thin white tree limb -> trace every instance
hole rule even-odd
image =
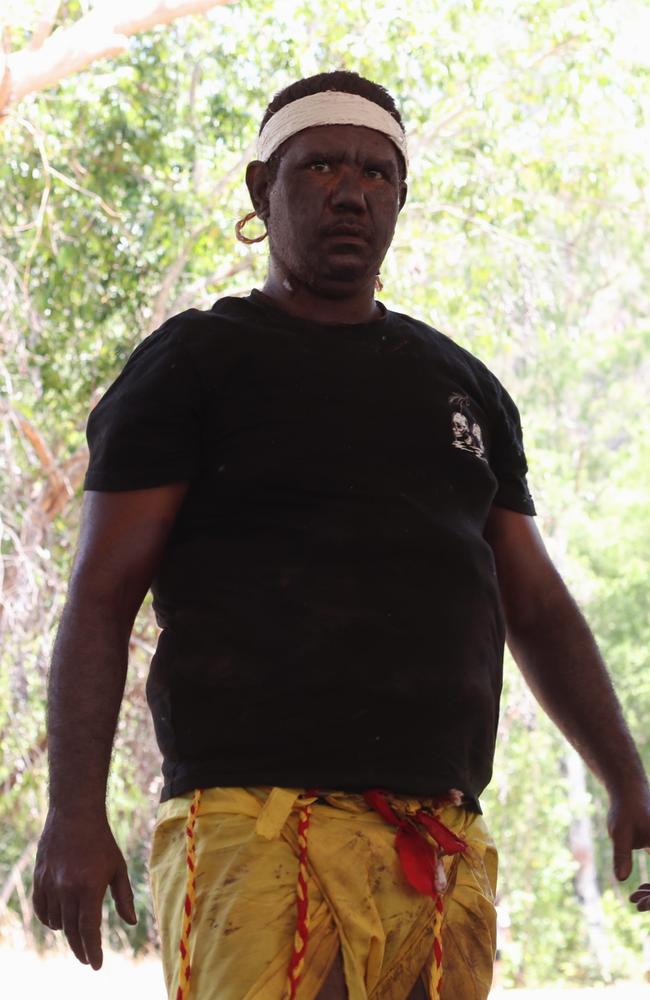
[[[185,287],[173,302],[169,308],[171,314],[179,313],[192,306],[196,301],[198,296],[205,294],[209,288],[219,288],[236,275],[252,269],[254,262],[254,254],[249,254],[225,270],[221,270],[209,275],[204,276]]]
[[[28,48],[33,51],[40,49],[43,44],[52,32],[61,4],[61,0],[46,0],[40,14],[39,20],[33,32],[28,44]]]
[[[5,910],[11,896],[16,889],[23,872],[32,862],[34,858],[39,838],[35,838],[27,844],[18,860],[13,866],[0,892],[0,911]]]
[[[53,86],[66,77],[79,72],[100,59],[118,56],[126,51],[129,37],[189,15],[202,13],[233,0],[100,0],[92,10],[70,26],[61,27],[45,38],[38,48],[27,47],[9,54],[0,52],[0,111],[9,104],[15,103],[27,95]],[[37,28],[38,37],[44,33]]]

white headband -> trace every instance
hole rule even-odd
[[[395,118],[377,104],[360,96],[336,91],[327,91],[301,98],[285,106],[271,116],[258,137],[257,148],[257,159],[266,162],[277,148],[289,137],[309,127],[336,124],[358,125],[376,130],[386,135],[395,145],[402,155],[408,168],[407,144],[404,132]]]

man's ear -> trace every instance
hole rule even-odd
[[[269,203],[269,190],[270,188],[268,164],[257,160],[248,164],[245,177],[246,183],[251,199],[254,208],[259,218],[266,220],[268,215]]]
[[[408,190],[408,186],[405,181],[400,181],[399,206],[399,210],[403,209],[407,196]]]

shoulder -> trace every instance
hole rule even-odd
[[[486,395],[495,403],[501,402],[506,391],[498,379],[485,363],[449,336],[428,323],[406,314],[387,310],[387,318],[390,323],[400,327],[428,347],[429,351],[439,364],[443,364],[449,370],[465,379],[469,379],[478,391]]]
[[[138,346],[137,350],[149,344],[165,344],[181,346],[209,344],[216,337],[222,337],[234,328],[241,326],[247,315],[246,307],[239,304],[240,300],[232,298],[225,298],[217,301],[211,309],[205,310],[191,308],[167,318],[163,324],[147,336]]]
[[[227,297],[216,301],[210,310],[191,308],[167,318],[162,325],[146,336],[134,349],[128,363],[150,362],[155,358],[179,359],[180,363],[193,364],[200,368],[217,357],[224,358],[241,343],[242,328],[251,325],[251,312],[245,299]]]

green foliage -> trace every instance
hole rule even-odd
[[[233,223],[249,209],[242,172],[263,111],[274,92],[300,76],[337,68],[352,68],[388,86],[402,109],[411,144],[410,194],[383,272],[386,305],[424,318],[482,357],[509,388],[523,414],[531,477],[549,547],[590,620],[612,670],[622,702],[646,763],[650,766],[650,637],[646,593],[650,566],[646,419],[650,253],[647,241],[647,67],[636,60],[635,38],[644,34],[644,8],[632,9],[629,23],[619,3],[492,0],[452,3],[411,0],[320,4],[247,0],[131,38],[128,51],[27,99],[3,123],[0,171],[0,266],[6,350],[0,370],[11,408],[3,411],[5,449],[0,460],[5,574],[0,689],[2,814],[10,831],[0,847],[0,878],[5,879],[39,831],[47,801],[43,747],[45,679],[54,626],[61,610],[77,527],[84,428],[89,406],[117,373],[137,342],[168,315],[259,284],[265,271],[264,250],[247,251],[233,240]],[[577,863],[569,845],[576,806],[568,793],[565,744],[508,667],[495,777],[483,803],[502,856],[500,898],[511,918],[510,940],[502,950],[506,983],[593,982],[599,975],[575,883]],[[147,606],[136,623],[129,685],[117,736],[109,798],[112,822],[130,860],[140,924],[125,930],[107,905],[105,921],[113,942],[141,949],[155,940],[144,867],[160,778],[143,688],[156,631]],[[613,977],[630,975],[640,968],[641,922],[612,878],[602,790],[589,784],[598,883]],[[73,0],[60,8],[58,25],[72,24],[83,8]],[[51,936],[34,923],[30,931],[45,945]],[[8,906],[28,921],[15,891]],[[21,875],[28,892],[30,868]]]

